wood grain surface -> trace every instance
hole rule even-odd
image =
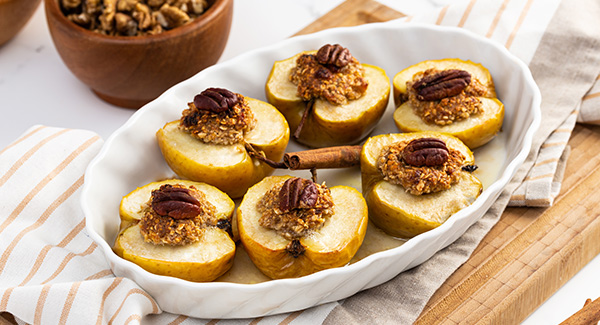
[[[600,252],[600,218],[596,218],[600,213],[600,170],[600,155],[594,150],[588,149],[600,146],[600,127],[577,124],[570,140],[571,153],[568,160],[561,192],[551,208],[507,208],[497,225],[484,238],[468,261],[457,270],[435,293],[416,322],[422,324],[441,323],[445,324],[470,323],[511,324],[521,322]],[[348,0],[297,33],[304,34],[328,28],[359,25],[366,23],[387,21],[404,15],[372,0]]]

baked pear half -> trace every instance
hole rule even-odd
[[[166,180],[148,184],[135,190],[123,197],[120,206],[121,230],[115,242],[113,249],[117,255],[136,264],[154,274],[176,277],[191,281],[200,282],[213,281],[231,268],[235,255],[236,246],[231,237],[231,223],[235,205],[227,195],[213,186],[203,183],[181,180]]]
[[[455,69],[462,70],[469,72],[473,78],[477,79],[487,90],[487,93],[482,97],[494,98],[496,97],[495,86],[491,75],[488,69],[481,64],[473,62],[469,60],[464,60],[456,58],[448,58],[450,59],[430,60],[422,61],[403,70],[397,73],[392,80],[393,86],[393,94],[395,106],[398,107],[407,100],[407,82],[413,79],[413,76],[417,73],[430,69],[445,70]]]
[[[245,103],[254,116],[253,126],[234,142],[218,143],[207,142],[198,138],[202,136],[209,139],[224,142],[228,140],[229,132],[219,138],[219,124],[213,128],[202,126],[205,116],[199,118],[190,114],[186,121],[191,120],[193,125],[200,125],[191,133],[180,126],[184,123],[179,120],[168,123],[156,133],[158,144],[167,164],[179,177],[191,180],[208,183],[217,187],[234,199],[242,197],[248,188],[273,172],[273,168],[253,155],[251,151],[258,153],[258,155],[274,161],[280,161],[283,155],[289,140],[289,127],[283,115],[270,104],[256,99],[245,97]],[[210,112],[212,117],[224,115],[223,119],[228,127],[232,125],[236,128],[237,122],[230,122],[227,111]]]
[[[322,270],[346,265],[351,259],[361,245],[366,233],[368,218],[367,206],[361,194],[356,189],[345,186],[338,186],[327,189],[308,180],[286,176],[269,176],[249,189],[237,210],[238,227],[241,241],[250,258],[261,272],[273,279],[299,277]],[[318,188],[319,197],[311,210],[307,193],[315,193],[314,186]],[[289,215],[281,215],[289,207],[292,214],[303,215],[303,220],[289,219]],[[316,214],[328,215],[320,219],[313,214],[316,210]],[[323,191],[330,192],[330,196],[323,196]],[[321,222],[316,228],[313,224]],[[323,202],[332,203],[332,207]],[[298,232],[307,232],[299,236]],[[286,228],[286,224],[293,227]]]
[[[396,107],[393,117],[397,128],[404,132],[430,131],[448,133],[458,138],[472,149],[476,148],[490,141],[501,129],[504,117],[504,105],[497,99],[494,84],[490,73],[483,65],[469,61],[457,59],[444,59],[424,61],[409,67],[395,75],[393,79],[394,91],[394,100]]]
[[[473,203],[482,191],[482,183],[469,172],[474,170],[474,156],[468,147],[457,138],[449,135],[433,132],[416,132],[414,133],[387,134],[370,137],[364,145],[361,154],[361,171],[363,192],[369,208],[369,218],[378,227],[388,234],[400,238],[410,238],[439,226],[455,213]],[[446,160],[442,162],[445,154]]]
[[[398,107],[393,114],[394,121],[398,129],[403,132],[414,132],[427,131],[444,133],[449,134],[459,139],[470,148],[474,149],[487,143],[493,139],[501,129],[504,118],[504,105],[496,98],[479,98],[482,104],[480,108],[480,113],[469,118],[454,122],[448,125],[441,125],[426,123],[415,113],[414,109],[410,103],[406,102]]]
[[[299,95],[300,87],[291,80],[290,76],[297,66],[299,58],[305,56],[317,56],[318,51],[309,51],[300,53],[290,58],[275,62],[266,83],[266,95],[268,102],[274,105],[285,117],[288,122],[293,133],[301,126],[298,136],[297,141],[310,147],[324,147],[358,143],[368,135],[376,125],[382,116],[388,104],[390,93],[390,83],[388,77],[383,69],[369,64],[358,64],[364,68],[364,79],[368,85],[363,95],[356,99],[349,99],[340,104],[314,94],[314,99],[310,100],[305,97],[309,90],[303,89],[304,98]],[[335,79],[330,72],[322,73],[330,78],[322,77],[316,78],[309,75],[308,80],[325,80],[323,88],[333,87],[328,82]],[[337,68],[326,68],[333,65],[326,64],[317,68],[321,71],[338,71]],[[306,112],[305,122],[301,121]]]

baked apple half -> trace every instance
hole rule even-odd
[[[138,265],[151,273],[176,277],[191,281],[202,282],[214,280],[231,268],[235,254],[236,246],[231,237],[231,223],[235,204],[226,194],[214,187],[203,183],[180,180],[166,180],[159,182],[155,182],[139,188],[124,196],[120,204],[121,230],[115,242],[113,249],[117,255]]]
[[[242,243],[252,261],[264,274],[273,279],[299,277],[322,270],[347,265],[362,243],[367,229],[368,213],[364,198],[355,188],[340,186],[329,188],[306,179],[287,176],[269,176],[249,189],[237,210],[238,229]]]
[[[497,99],[493,80],[488,70],[480,64],[458,59],[426,60],[399,72],[393,79],[394,93],[394,101],[397,108],[393,115],[396,126],[404,132],[430,131],[448,133],[458,138],[472,149],[480,146],[490,141],[500,131],[504,116],[504,105]]]
[[[368,135],[380,119],[388,104],[390,92],[389,78],[381,68],[366,64],[361,64],[350,54],[349,50],[338,44],[334,45],[326,44],[317,51],[303,52],[284,60],[275,62],[266,83],[266,97],[286,118],[297,141],[310,147],[324,147],[357,143]]]
[[[402,238],[409,238],[437,227],[447,220],[450,216],[474,202],[482,190],[482,183],[470,173],[475,170],[474,157],[469,148],[457,138],[444,134],[432,132],[418,132],[414,133],[386,134],[369,138],[364,145],[361,154],[361,165],[362,187],[369,210],[369,218],[377,226],[390,235]]]
[[[183,178],[216,186],[234,199],[242,197],[248,188],[273,172],[272,168],[261,159],[257,159],[256,154],[274,161],[280,161],[287,146],[290,134],[288,125],[284,117],[270,104],[259,100],[243,96],[222,88],[209,88],[197,95],[183,112],[181,119],[168,123],[156,133],[158,144],[166,162],[176,174]]]

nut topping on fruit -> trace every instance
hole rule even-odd
[[[339,68],[343,67],[347,65],[351,62],[353,58],[348,49],[338,44],[333,45],[327,44],[319,49],[316,55],[317,60],[320,64],[325,65],[333,65]]]
[[[482,105],[481,100],[476,97],[487,95],[487,89],[476,79],[471,77],[470,73],[464,70],[452,69],[443,70],[429,69],[422,72],[416,73],[413,77],[412,81],[407,81],[408,98],[415,111],[425,122],[440,125],[447,125],[457,121],[465,119],[472,115],[480,112]]]
[[[317,201],[318,193],[317,187],[315,183],[307,179],[299,178],[291,178],[285,181],[279,193],[279,209],[283,212],[288,212],[293,209],[304,208],[310,208],[314,207]]]
[[[256,123],[255,117],[246,100],[241,94],[234,93],[226,89],[218,88],[208,88],[201,93],[195,96],[194,101],[188,104],[189,108],[183,111],[180,123],[181,128],[196,138],[206,143],[228,145],[242,142],[245,134],[253,129]]]
[[[240,100],[236,94],[226,89],[220,88],[209,88],[194,97],[194,105],[200,110],[205,110],[210,111],[215,113],[219,113],[233,108]]]
[[[417,92],[417,99],[424,101],[429,101],[438,100],[457,95],[471,83],[471,76],[469,72],[463,70],[453,69],[449,69],[447,70],[443,70],[437,73],[426,76],[414,83],[412,86]]]
[[[448,149],[443,141],[435,138],[420,138],[411,141],[402,151],[402,157],[407,164],[418,167],[423,166],[438,166],[444,164],[448,159]]]
[[[153,210],[160,216],[168,216],[178,220],[183,219],[190,219],[195,217],[202,212],[199,200],[193,196],[190,190],[184,187],[176,187],[169,185],[162,185],[159,189],[152,192],[151,205]]]
[[[333,215],[334,206],[330,191],[325,185],[319,185],[307,179],[297,178],[289,178],[284,182],[274,187],[264,195],[258,204],[258,210],[262,215],[259,220],[259,224],[266,228],[274,230],[287,239],[291,240],[299,238],[313,231],[320,229],[327,218]]]
[[[365,76],[364,68],[360,64],[351,54],[349,50],[338,44],[334,45],[327,44],[320,48],[316,54],[304,54],[299,56],[296,63],[296,67],[292,71],[290,75],[290,81],[297,85],[298,95],[305,101],[309,101],[320,98],[326,100],[335,105],[340,105],[345,104],[350,100],[354,100],[363,96],[368,86]]]
[[[437,192],[448,189],[458,181],[465,157],[458,151],[447,147],[443,141],[432,138],[422,138],[409,141],[402,141],[391,145],[383,149],[378,161],[377,165],[385,180],[393,184],[403,186],[406,191],[414,195],[418,195]]]
[[[152,191],[151,198],[144,214],[140,221],[140,229],[145,241],[151,243],[159,245],[184,245],[199,241],[203,228],[210,226],[215,226],[219,223],[215,216],[215,208],[211,203],[206,200],[204,193],[200,192],[194,186],[188,187],[178,184],[172,185],[168,184]]]

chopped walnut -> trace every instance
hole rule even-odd
[[[87,13],[82,13],[78,14],[71,14],[67,16],[69,20],[73,21],[74,22],[83,27],[88,27],[91,25],[92,21],[90,17]]]
[[[173,185],[164,185],[159,189],[152,191],[152,197],[143,209],[143,216],[140,222],[140,229],[145,241],[157,245],[184,245],[194,243],[200,239],[205,228],[217,226],[220,220],[216,218],[215,213],[216,209],[211,203],[207,201],[204,193],[192,186],[188,187],[178,184]],[[173,215],[176,217],[169,216],[165,211],[171,211],[177,209],[176,204],[186,204],[186,198],[181,198],[181,191],[190,195],[192,199],[187,199],[187,201],[192,201],[196,208],[193,216],[183,216],[181,213]],[[160,203],[165,203],[166,207],[160,208],[156,206],[156,199],[160,197]],[[175,194],[169,192],[165,193],[164,190],[169,188],[177,190]]]
[[[115,29],[122,35],[131,36],[135,36],[137,32],[137,28],[138,24],[131,16],[118,12],[115,16]]]
[[[414,166],[407,163],[403,158],[403,150],[411,141],[401,141],[383,149],[381,154],[378,159],[377,165],[385,180],[393,184],[403,186],[406,191],[414,195],[419,195],[437,192],[448,189],[458,181],[465,158],[460,152],[448,147],[448,157],[447,161],[440,165],[434,166]]]
[[[160,11],[165,18],[166,22],[167,22],[167,26],[162,26],[169,29],[181,26],[189,22],[190,18],[186,12],[177,7],[168,5],[169,4],[164,4],[160,9]],[[186,8],[187,10],[187,5]]]
[[[476,78],[472,78],[469,84],[457,95],[437,100],[427,101],[419,100],[417,92],[412,85],[425,77],[441,72],[433,68],[428,70],[415,74],[412,80],[407,82],[407,87],[408,99],[417,114],[427,123],[441,125],[447,125],[467,118],[480,112],[482,102],[476,97],[484,96],[488,93],[487,88],[480,83]]]
[[[317,191],[317,197],[313,204],[298,203],[292,208],[282,211],[281,206],[289,208],[289,204],[281,204],[281,190],[285,183],[280,183],[266,192],[257,205],[258,210],[262,215],[258,223],[263,227],[273,230],[288,240],[293,240],[307,235],[321,228],[326,220],[334,214],[334,205],[330,190],[324,185],[315,184]]]
[[[148,0],[146,1],[148,5],[154,8],[160,8],[164,3],[165,5],[165,0]]]
[[[206,143],[228,145],[242,142],[245,134],[253,129],[256,124],[256,120],[252,111],[248,105],[246,100],[241,94],[236,94],[240,100],[229,109],[219,112],[199,108],[192,102],[188,103],[188,108],[182,112],[182,116],[180,120],[180,127],[194,137]]]
[[[135,7],[139,2],[138,0],[118,0],[117,5],[117,10],[120,12],[129,12],[133,11]]]
[[[107,35],[133,36],[152,35],[184,25],[203,14],[208,6],[207,0],[59,0],[63,12],[68,19],[81,26],[92,31]]]
[[[311,54],[303,54],[298,57],[296,66],[292,71],[289,78],[293,83],[297,85],[298,94],[304,101],[308,101],[318,98],[324,99],[335,105],[340,105],[345,104],[350,100],[358,99],[364,95],[368,86],[368,82],[364,76],[364,69],[360,63],[346,50],[343,57],[345,65],[340,67],[335,64],[321,64],[317,58],[317,55]]]
[[[103,5],[102,0],[86,0],[88,1],[83,0],[85,1],[81,3],[84,9],[83,11],[94,18],[101,14],[103,9]]]
[[[100,22],[100,27],[104,30],[115,30],[114,22],[114,18],[116,13],[116,6],[117,0],[103,0],[103,10],[98,18]]]
[[[80,6],[81,4],[81,0],[63,0],[62,3],[64,9],[67,10],[73,10]]]
[[[152,12],[148,6],[140,3],[137,3],[134,8],[132,13],[132,17],[136,20],[138,24],[138,28],[144,30],[149,30],[153,25]]]
[[[206,10],[207,4],[205,0],[189,0],[188,7],[188,12],[191,13],[198,14],[198,15],[202,13]]]

